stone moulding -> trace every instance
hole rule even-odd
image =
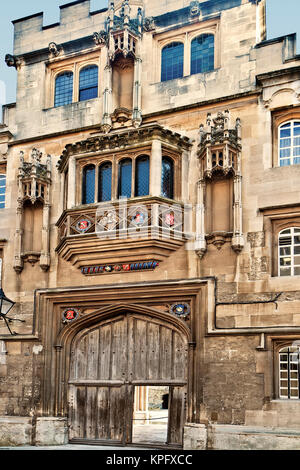
[[[59,171],[63,171],[64,168],[70,156],[102,151],[123,149],[136,144],[142,144],[155,138],[159,138],[164,142],[181,149],[189,150],[192,145],[192,141],[187,137],[179,134],[163,127],[158,124],[151,124],[135,128],[127,129],[124,131],[112,132],[109,134],[101,134],[66,146],[58,162],[57,166]]]

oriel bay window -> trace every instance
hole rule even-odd
[[[78,189],[78,199],[80,204],[91,204],[121,199],[125,198],[129,199],[135,197],[143,197],[151,195],[164,197],[170,199],[180,197],[175,191],[175,169],[177,165],[174,159],[169,156],[162,155],[161,160],[161,172],[157,174],[157,167],[155,167],[155,174],[152,175],[152,181],[155,181],[156,192],[150,192],[151,157],[146,154],[141,154],[133,157],[127,156],[117,158],[114,156],[109,159],[102,159],[92,164],[91,161],[84,163],[83,161],[78,170],[78,176],[81,181],[81,193]]]

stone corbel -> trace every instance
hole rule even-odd
[[[9,54],[6,54],[5,59],[5,61],[8,67],[14,67],[18,70],[21,66],[23,62],[21,58],[17,56]]]
[[[103,30],[98,33],[99,32],[94,32],[93,37],[93,39],[96,45],[108,45],[108,35],[106,31],[104,30]]]
[[[11,140],[13,136],[6,125],[2,124],[2,126],[0,123],[0,161],[2,156],[3,159],[7,159],[6,158],[8,151],[8,144],[10,140]]]
[[[143,31],[148,32],[153,31],[155,28],[155,22],[153,17],[147,17],[143,19]]]
[[[62,51],[62,47],[54,42],[50,42],[48,48],[49,48],[49,52],[51,56],[57,57]]]
[[[200,6],[199,1],[196,0],[191,2],[189,8],[189,14],[190,18],[194,19],[195,18],[199,17],[201,14],[201,10]]]

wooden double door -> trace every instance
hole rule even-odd
[[[134,399],[134,388],[138,385],[160,385],[169,387],[169,412],[167,445],[182,446],[183,430],[185,418],[185,406],[187,375],[188,343],[184,335],[176,328],[166,322],[137,314],[126,313],[112,319],[103,321],[89,329],[80,332],[72,343],[69,388],[69,416],[70,442],[95,443],[102,443],[118,445],[125,445],[132,442],[132,430]]]

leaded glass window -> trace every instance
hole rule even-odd
[[[279,352],[279,397],[286,399],[300,399],[300,390],[299,386],[300,380],[300,348],[297,346],[291,346],[283,348]]]
[[[135,183],[135,196],[144,196],[149,195],[149,157],[147,156],[141,156],[136,159]]]
[[[55,83],[55,95],[54,106],[56,107],[72,103],[73,95],[73,73],[69,71],[68,72],[64,72],[57,76]]]
[[[82,192],[82,203],[85,204],[90,204],[95,202],[95,166],[93,165],[87,165],[83,170]]]
[[[2,174],[0,174],[0,209],[5,208],[5,200],[6,182],[6,175]]]
[[[290,122],[283,124],[279,127],[279,166],[286,166],[300,163],[300,121],[290,121]]]
[[[119,171],[118,192],[118,197],[121,198],[131,198],[132,180],[132,163],[131,159],[124,159],[120,161],[119,166]]]
[[[164,197],[168,198],[173,199],[174,195],[174,178],[173,163],[172,159],[171,159],[167,157],[163,157],[162,160],[162,170],[161,191],[161,195]]]
[[[278,271],[280,276],[289,276],[300,275],[300,228],[293,227],[288,229],[282,230],[279,234],[278,244],[279,254],[279,267]]]
[[[177,78],[183,77],[183,67],[184,47],[182,43],[174,42],[169,44],[162,49],[161,77],[161,81],[171,80]]]
[[[79,80],[79,101],[81,101],[96,98],[98,95],[98,67],[95,65],[91,65],[84,68],[80,71]]]
[[[112,177],[112,166],[111,162],[107,162],[102,164],[99,168],[99,174],[98,195],[98,201],[101,202],[106,201],[110,201],[111,199]]]
[[[194,39],[191,43],[191,74],[203,73],[210,71],[214,69],[214,34],[202,34]]]

